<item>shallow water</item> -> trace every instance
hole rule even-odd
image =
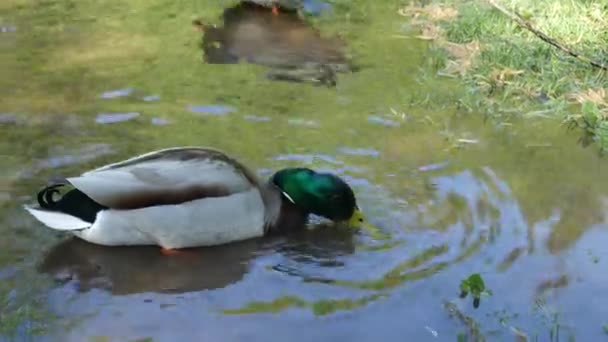
[[[578,136],[551,120],[514,121],[495,126],[483,121],[483,113],[467,113],[454,106],[463,91],[449,80],[429,78],[427,45],[419,41],[394,37],[406,35],[404,20],[394,12],[399,2],[333,1],[331,15],[309,18],[325,35],[342,35],[361,69],[354,73],[340,73],[335,88],[265,79],[266,67],[252,64],[207,64],[200,62],[200,32],[191,29],[192,16],[219,23],[225,2],[180,2],[179,6],[157,0],[139,4],[45,1],[35,8],[14,0],[0,6],[0,25],[16,28],[0,34],[0,64],[10,66],[0,81],[1,144],[0,219],[0,340],[129,341],[134,339],[229,341],[389,340],[454,341],[460,333],[490,340],[515,340],[517,330],[541,341],[574,339],[588,341],[606,338],[602,326],[608,322],[607,289],[608,195],[603,158],[577,143]],[[340,174],[353,186],[363,210],[381,232],[353,232],[323,227],[284,237],[260,239],[193,251],[189,255],[165,257],[155,248],[108,248],[91,245],[43,228],[20,207],[46,182],[153,149],[179,145],[208,145],[226,150],[266,177],[281,167],[299,165]],[[471,297],[459,298],[460,280],[479,272],[492,292],[476,310]]]

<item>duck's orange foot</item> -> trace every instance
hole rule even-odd
[[[168,256],[180,255],[184,255],[189,254],[185,251],[176,249],[170,249],[162,248],[162,246],[160,250],[161,254]]]
[[[279,10],[277,5],[272,5],[272,13],[273,15],[277,15],[279,14]]]

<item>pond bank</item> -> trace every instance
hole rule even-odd
[[[459,102],[467,109],[486,112],[497,121],[509,121],[513,116],[538,117],[561,121],[569,126],[583,128],[583,145],[595,141],[602,152],[608,148],[608,86],[607,71],[589,64],[585,58],[604,65],[608,65],[605,48],[608,44],[608,5],[595,2],[576,1],[558,2],[547,0],[513,0],[472,2],[458,0],[435,1],[423,6],[415,2],[399,9],[399,13],[409,19],[412,27],[417,33],[416,38],[433,42],[432,65],[440,76],[460,78],[472,91]],[[540,39],[538,35],[519,25],[507,15],[521,15],[520,19],[584,58],[578,59]]]

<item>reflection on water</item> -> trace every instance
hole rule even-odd
[[[56,245],[49,251],[40,267],[42,272],[53,274],[56,279],[62,283],[69,282],[68,286],[75,286],[79,291],[86,292],[93,288],[103,289],[117,295],[121,295],[146,292],[179,293],[225,287],[240,280],[247,271],[247,263],[261,249],[258,241],[247,241],[229,246],[188,250],[186,254],[173,257],[162,255],[157,247],[108,247],[91,244],[75,238],[71,238]]]
[[[275,16],[266,8],[253,5],[249,3],[240,3],[234,7],[226,9],[223,14],[223,27],[213,27],[196,20],[195,24],[205,33],[201,44],[204,54],[204,62],[214,64],[229,64],[245,62],[272,67],[267,76],[271,79],[300,82],[310,81],[333,85],[336,81],[335,72],[351,71],[352,66],[345,56],[345,45],[340,39],[322,37],[321,34],[300,18],[297,13],[285,13]]]
[[[248,264],[252,259],[271,252],[279,253],[294,263],[314,264],[323,267],[335,267],[343,265],[335,259],[354,252],[353,232],[349,230],[340,230],[330,227],[317,226],[313,229],[300,232],[281,238],[253,239],[232,244],[205,248],[188,249],[184,254],[168,257],[160,253],[158,247],[109,247],[92,244],[76,238],[70,238],[55,245],[46,253],[40,267],[41,271],[52,275],[62,286],[73,287],[80,292],[87,292],[94,288],[106,290],[116,295],[123,295],[150,292],[165,293],[180,293],[222,288],[239,281],[248,271]],[[278,270],[283,267],[279,264],[273,269]]]

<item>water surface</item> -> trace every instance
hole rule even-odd
[[[487,340],[514,340],[517,332],[545,341],[570,338],[586,341],[605,339],[602,326],[608,322],[606,262],[608,190],[605,180],[605,160],[577,143],[578,137],[549,119],[514,121],[495,126],[483,120],[483,113],[467,113],[456,105],[462,89],[450,80],[433,78],[426,44],[401,37],[408,34],[406,23],[395,12],[401,2],[334,1],[331,13],[305,19],[326,37],[340,36],[361,69],[340,74],[335,88],[275,81],[264,77],[266,63],[219,64],[201,63],[201,33],[191,28],[192,17],[220,26],[227,2],[182,1],[178,4],[157,0],[141,3],[47,0],[35,6],[18,1],[3,1],[0,25],[16,28],[0,34],[0,64],[7,66],[0,83],[1,178],[0,183],[0,324],[2,339],[76,341],[185,340],[230,341],[386,340],[455,341],[458,335],[482,336]],[[223,149],[267,177],[276,169],[298,165],[337,173],[353,185],[362,208],[380,232],[345,231],[323,226],[290,236],[253,240],[194,251],[186,256],[165,257],[154,247],[110,248],[92,245],[43,228],[20,207],[46,182],[153,149],[180,145],[205,145]],[[493,293],[475,310],[470,297],[459,299],[459,282],[472,273],[480,273]],[[303,35],[302,46],[315,48],[303,31],[291,31]]]

